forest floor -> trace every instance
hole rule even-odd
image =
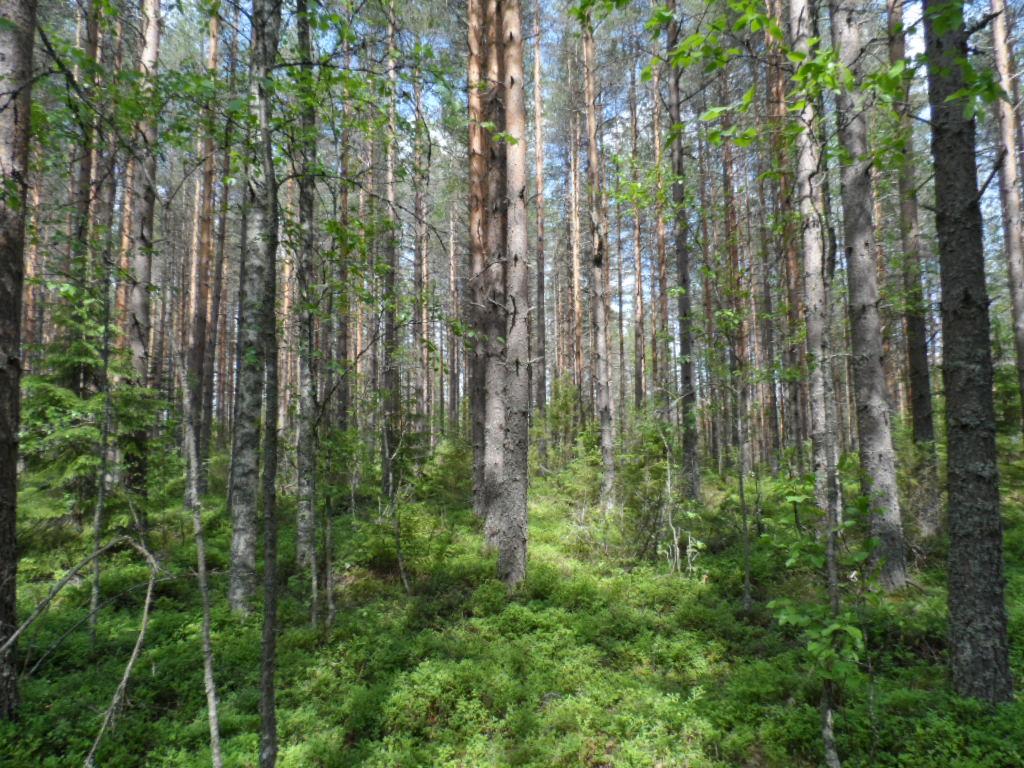
[[[670,573],[664,559],[638,566],[615,556],[613,545],[581,535],[597,526],[582,525],[569,472],[532,482],[529,579],[511,600],[494,577],[494,560],[482,552],[479,525],[466,507],[439,490],[402,507],[413,594],[407,596],[395,571],[390,524],[342,514],[335,521],[337,614],[332,628],[310,628],[305,579],[294,567],[290,506],[282,510],[283,627],[279,645],[278,706],[282,768],[314,766],[533,766],[700,767],[725,766],[813,767],[822,761],[819,722],[820,669],[807,649],[807,627],[780,624],[777,597],[788,597],[812,616],[820,598],[816,568],[787,567],[798,539],[788,506],[764,494],[764,535],[754,541],[751,562],[753,607],[742,611],[742,561],[737,516],[728,510],[729,487],[710,489],[721,511],[692,524],[706,544],[691,573]],[[843,701],[835,723],[840,753],[847,767],[1010,768],[1024,766],[1024,702],[992,710],[950,695],[944,666],[945,604],[941,557],[935,557],[904,594],[882,600],[850,583],[846,600],[867,644],[841,678]],[[135,643],[148,570],[136,552],[122,547],[103,562],[103,603],[92,644],[87,629],[90,583],[83,577],[63,591],[20,644],[24,666],[22,721],[0,728],[1,766],[81,766]],[[157,587],[146,643],[115,726],[103,739],[98,766],[205,766],[210,764],[200,648],[200,618],[190,521],[179,504],[170,504],[151,518],[152,544],[166,570]],[[213,641],[226,766],[257,765],[260,612],[244,620],[229,615],[224,598],[230,533],[222,499],[213,493],[206,513],[215,596]],[[21,497],[20,613],[26,615],[64,572],[91,550],[91,532],[69,522],[64,502],[30,478]],[[1024,463],[1004,467],[1009,598],[1015,679],[1024,685]]]

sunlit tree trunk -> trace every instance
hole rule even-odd
[[[507,143],[492,136],[488,143],[487,168],[485,183],[487,204],[486,257],[481,280],[484,341],[484,462],[482,495],[485,523],[485,537],[489,546],[499,549],[502,533],[502,495],[506,469],[504,452],[506,411],[505,392],[504,336],[506,332],[505,262],[507,201],[506,178],[506,161]],[[502,37],[502,0],[486,0],[487,59],[486,69],[489,88],[486,95],[486,114],[493,131],[502,132],[505,124]]]
[[[528,260],[526,115],[523,66],[520,0],[501,0],[505,119],[505,131],[510,140],[506,149],[506,202],[507,206],[506,277],[506,334],[504,400],[505,404],[504,467],[501,532],[498,543],[498,575],[511,589],[521,583],[526,575],[529,407],[530,402],[528,316],[530,300]]]
[[[592,22],[589,17],[583,20],[584,85],[587,119],[588,153],[588,172],[592,273],[592,295],[595,343],[595,404],[599,421],[603,475],[601,487],[602,504],[607,511],[614,507],[615,474],[614,443],[614,427],[611,398],[611,380],[607,328],[608,302],[606,292],[606,284],[608,228],[603,200],[598,143],[598,120],[594,71],[596,64]]]
[[[542,37],[541,30],[543,11],[542,3],[537,2],[534,9],[533,31],[534,41],[533,75],[534,129],[534,168],[536,219],[536,329],[537,347],[534,361],[536,396],[535,402],[537,411],[541,416],[545,415],[547,398],[547,346],[545,272],[545,207],[544,184],[544,131],[542,69]],[[543,463],[546,442],[542,437],[539,446]]]
[[[999,168],[1000,190],[1003,218],[1004,244],[1007,259],[1016,359],[1021,406],[1021,418],[1024,419],[1024,214],[1022,214],[1018,148],[1016,142],[1018,132],[1017,115],[1012,104],[1006,99],[1000,98],[996,105],[999,129],[1000,163]],[[1008,37],[1005,0],[991,0],[993,46],[999,83],[1005,93],[1012,94],[1014,90],[1012,79],[1013,70],[1012,51]]]
[[[838,97],[839,142],[842,148],[842,189],[844,240],[847,265],[851,351],[862,491],[868,499],[872,513],[872,532],[880,542],[874,553],[880,567],[880,580],[887,589],[899,589],[906,584],[905,555],[895,461],[890,424],[891,417],[883,363],[882,326],[879,308],[880,298],[877,280],[873,191],[866,105],[858,92],[860,63],[864,55],[859,26],[865,21],[849,7],[841,8],[832,2],[832,25],[833,44],[843,65],[855,74],[856,81],[841,88]]]
[[[694,375],[691,287],[688,212],[686,207],[684,178],[685,156],[681,133],[672,144],[672,168],[673,172],[672,201],[674,208],[674,244],[677,271],[679,342],[681,385],[679,405],[683,436],[683,464],[685,491],[690,499],[700,498],[700,473],[698,453],[696,401],[696,383]],[[682,88],[679,69],[669,68],[669,115],[674,125],[682,126]],[[679,41],[680,33],[679,22],[674,19],[668,30],[667,50],[673,50]]]
[[[818,116],[814,99],[806,97],[796,115],[800,130],[797,137],[796,191],[804,256],[804,291],[810,376],[809,383],[812,450],[817,504],[825,514],[826,580],[831,616],[838,616],[840,608],[837,557],[839,518],[841,503],[837,473],[835,437],[837,430],[832,371],[832,355],[830,333],[830,271],[826,262],[825,222],[824,171],[818,137]],[[790,23],[793,50],[799,55],[809,56],[812,50],[814,8],[810,0],[790,0]],[[823,689],[821,723],[826,763],[831,768],[839,768],[840,764],[833,731],[833,714],[837,701],[837,693],[832,680],[825,680]]]
[[[474,458],[474,510],[481,519],[485,515],[484,496],[484,423],[485,415],[483,323],[484,319],[482,282],[486,262],[487,230],[486,176],[488,162],[483,93],[485,70],[485,17],[484,0],[468,0],[468,85],[469,155],[469,276],[467,293],[463,307],[468,324],[474,331],[468,350],[469,410]]]
[[[646,339],[641,237],[641,218],[639,197],[635,197],[633,208],[633,226],[634,292],[634,406],[639,411],[643,407],[645,399],[646,366],[645,351]],[[631,164],[631,181],[635,190],[639,190],[639,158],[638,154],[639,134],[637,111],[636,76],[634,67],[630,69],[630,90]]]

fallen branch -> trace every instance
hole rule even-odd
[[[126,537],[120,537],[111,541],[102,547],[95,550],[86,558],[69,571],[51,590],[48,596],[37,606],[33,612],[4,642],[0,649],[0,656],[7,652],[15,643],[22,633],[37,620],[56,596],[82,569],[108,550],[126,541]]]
[[[132,653],[127,663],[120,682],[113,696],[92,746],[84,762],[85,768],[93,768],[95,764],[94,758],[106,730],[111,727],[123,701],[129,680],[135,664],[141,652],[148,626],[153,593],[156,582],[157,569],[153,560],[147,556],[150,561],[151,568],[140,628]]]

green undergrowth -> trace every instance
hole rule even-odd
[[[452,490],[442,465],[400,507],[413,595],[406,595],[397,574],[391,524],[366,510],[335,511],[337,619],[329,629],[310,627],[304,577],[294,569],[292,507],[285,498],[278,691],[280,766],[462,766],[797,767],[821,764],[818,704],[822,680],[797,629],[781,625],[767,603],[782,598],[811,606],[821,598],[816,571],[787,565],[795,536],[790,502],[763,489],[762,535],[754,540],[751,559],[753,608],[743,612],[739,526],[730,499],[736,488],[707,480],[714,505],[677,523],[703,546],[683,574],[671,573],[661,556],[640,562],[583,535],[586,511],[568,491],[577,480],[565,473],[532,483],[529,578],[512,598],[494,578],[495,560],[482,551],[479,526],[461,493]],[[1009,768],[1024,765],[1024,707],[1019,702],[994,710],[952,696],[945,674],[945,613],[941,563],[934,557],[913,575],[915,586],[892,599],[849,598],[866,645],[844,677],[836,730],[844,766],[855,767]],[[136,639],[148,571],[135,551],[123,546],[103,560],[101,609],[93,643],[88,628],[89,582],[84,577],[65,589],[20,645],[25,674],[21,722],[0,728],[0,766],[80,766]],[[200,618],[190,521],[178,504],[151,511],[152,544],[166,568],[157,589],[147,641],[129,687],[127,701],[99,752],[99,766],[208,766],[210,762],[200,651]],[[260,619],[230,616],[225,601],[230,532],[222,498],[212,496],[205,506],[214,597],[213,641],[226,766],[255,766],[257,752]],[[91,550],[91,531],[68,519],[60,500],[30,477],[21,496],[19,610],[25,616],[63,573]],[[1024,524],[1024,467],[1005,467],[1009,599],[1016,679],[1024,679]]]

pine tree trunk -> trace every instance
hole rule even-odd
[[[506,148],[506,202],[507,206],[506,275],[506,334],[504,399],[505,405],[504,466],[501,533],[498,543],[498,575],[510,589],[520,585],[526,574],[529,407],[530,403],[528,318],[530,299],[528,260],[526,115],[522,46],[520,0],[501,0],[505,122],[505,132],[511,138]]]
[[[210,104],[204,111],[204,136],[199,142],[199,154],[202,159],[202,172],[197,182],[196,194],[197,230],[194,237],[195,249],[193,254],[189,293],[191,305],[190,312],[187,383],[183,396],[191,398],[191,407],[199,441],[200,461],[197,465],[199,492],[205,494],[207,486],[206,458],[202,453],[203,446],[200,436],[206,428],[202,423],[205,379],[204,368],[208,338],[208,312],[211,264],[213,245],[213,217],[215,158],[213,115]],[[219,66],[219,17],[214,13],[209,20],[209,48],[206,66],[208,77],[215,77]]]
[[[459,433],[459,383],[460,377],[458,352],[461,340],[454,332],[453,322],[458,316],[461,298],[459,288],[456,255],[454,209],[449,209],[449,237],[448,246],[449,268],[449,320],[447,337],[448,351],[448,431],[451,439],[455,439]]]
[[[571,290],[573,379],[577,390],[577,405],[582,414],[584,381],[583,364],[583,309],[581,279],[581,250],[580,197],[579,192],[580,180],[578,151],[580,134],[578,118],[574,109],[571,116],[570,145],[568,150],[570,191],[569,198],[569,215],[571,266]],[[572,89],[570,82],[570,94]]]
[[[506,142],[492,138],[488,143],[486,183],[487,214],[486,259],[481,280],[484,341],[484,460],[482,499],[485,522],[485,538],[489,547],[499,548],[502,531],[502,495],[506,469],[504,450],[506,408],[505,401],[505,360],[506,306],[505,289],[507,264],[505,259],[507,199],[506,178]],[[502,0],[486,0],[487,57],[487,79],[490,86],[486,95],[486,116],[494,131],[502,132],[505,124],[502,37]]]
[[[989,301],[985,280],[982,218],[978,193],[974,118],[966,116],[960,95],[967,84],[961,63],[969,52],[961,2],[925,0],[924,11],[933,158],[935,169],[936,226],[941,274],[943,365],[948,451],[949,599],[950,655],[953,685],[958,694],[993,702],[1010,701],[1013,695],[1008,653],[1007,618],[1004,593],[1003,552],[993,396],[993,370],[990,344]],[[940,9],[943,15],[940,29],[933,15]]]
[[[903,144],[898,180],[898,190],[900,201],[900,233],[903,256],[902,280],[904,297],[904,325],[913,441],[921,451],[923,498],[917,515],[919,532],[923,539],[933,538],[941,530],[940,497],[931,490],[938,484],[930,369],[928,355],[927,309],[922,286],[922,248],[917,195],[916,162],[910,100],[912,74],[908,71],[903,80],[898,115]],[[889,64],[894,67],[907,61],[903,11],[905,0],[888,0]]]
[[[32,57],[37,3],[32,0],[20,0],[5,5],[0,33],[0,81],[5,89],[16,94],[0,112],[0,181],[5,192],[0,201],[0,646],[12,635],[17,625],[16,586],[18,555],[16,540],[18,437],[20,419],[21,337],[21,318],[24,271],[25,229],[28,191],[29,119],[31,109]],[[17,681],[16,647],[0,651],[0,721],[14,719],[19,701]]]
[[[1002,98],[997,100],[996,108],[998,120],[1001,161],[999,168],[1000,192],[1003,217],[1004,245],[1007,261],[1022,421],[1024,419],[1024,216],[1021,205],[1021,183],[1016,142],[1018,130],[1016,111],[1010,102]],[[1012,94],[1013,55],[1009,40],[1004,0],[991,0],[993,46],[999,83],[1005,93]]]
[[[865,22],[849,7],[841,8],[832,2],[832,24],[833,44],[843,65],[853,72],[857,82],[842,88],[837,98],[840,145],[843,150],[841,170],[844,236],[847,266],[852,368],[859,450],[862,494],[868,498],[872,514],[872,533],[880,541],[874,553],[882,585],[889,590],[902,588],[906,583],[905,553],[893,446],[890,424],[891,418],[883,361],[882,326],[879,308],[880,298],[877,281],[874,204],[866,106],[859,94],[860,62],[864,55],[859,26]]]
[[[533,30],[534,44],[533,75],[535,184],[536,216],[536,327],[537,348],[534,360],[536,396],[535,402],[538,414],[542,416],[546,413],[547,386],[547,345],[545,276],[545,209],[544,186],[544,132],[542,70],[542,38],[541,29],[543,10],[541,3],[536,3],[534,10]],[[546,442],[542,437],[539,444],[542,465],[544,461]]]
[[[593,325],[595,340],[595,402],[600,428],[600,443],[603,469],[601,489],[602,507],[611,512],[615,504],[614,426],[611,397],[611,380],[607,328],[608,302],[606,292],[606,284],[608,228],[603,200],[600,159],[598,148],[598,119],[595,86],[595,49],[591,18],[583,20],[584,85],[587,119],[588,153],[588,176],[591,242]]]
[[[484,363],[484,325],[483,284],[487,255],[487,201],[486,180],[488,164],[488,140],[484,126],[485,118],[482,88],[485,75],[485,15],[484,0],[468,0],[468,78],[469,162],[469,196],[468,211],[469,233],[469,276],[464,315],[473,333],[470,344],[467,371],[469,382],[469,410],[474,458],[474,510],[479,518],[484,518],[486,513],[484,502],[484,422],[485,418]]]

